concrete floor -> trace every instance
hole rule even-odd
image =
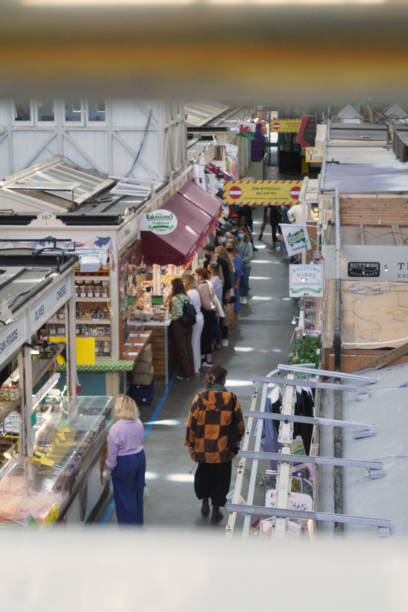
[[[256,240],[257,251],[254,255],[250,279],[251,297],[247,305],[242,306],[238,327],[231,333],[230,346],[213,353],[214,362],[224,366],[228,371],[227,387],[237,393],[243,408],[249,408],[250,398],[254,388],[251,381],[253,376],[266,374],[280,362],[287,362],[293,328],[291,323],[295,310],[295,304],[288,296],[288,265],[281,253],[271,249],[271,237],[269,232],[261,243]],[[200,517],[200,504],[195,497],[193,489],[193,464],[184,446],[185,424],[194,395],[204,387],[204,378],[197,377],[189,382],[173,381],[159,414],[157,406],[164,391],[163,387],[156,389],[154,406],[142,409],[142,418],[145,424],[147,437],[145,445],[147,460],[147,494],[145,498],[145,528],[172,527],[184,529],[211,528],[208,520]],[[99,519],[105,522],[116,522],[112,501],[108,502],[102,510]],[[254,238],[258,235],[260,226],[259,211],[254,226]],[[223,535],[226,518],[216,528]]]

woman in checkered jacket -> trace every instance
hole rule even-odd
[[[194,399],[188,419],[185,444],[188,448],[192,459],[198,463],[194,485],[196,495],[202,502],[201,515],[208,516],[210,511],[209,502],[210,497],[212,502],[212,511],[211,522],[218,523],[224,517],[218,508],[225,505],[231,479],[231,461],[238,451],[240,441],[244,433],[244,425],[242,411],[237,396],[225,389],[227,371],[219,366],[212,366],[207,375],[206,380],[207,389],[197,394]]]

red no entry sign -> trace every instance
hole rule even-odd
[[[273,129],[274,129],[278,130],[280,127],[280,123],[278,122],[274,122],[273,125]]]
[[[242,191],[239,186],[234,186],[229,189],[229,196],[234,199],[239,199],[242,195]]]
[[[298,200],[300,193],[301,188],[296,186],[297,187],[293,187],[290,192],[290,195],[293,199]]]

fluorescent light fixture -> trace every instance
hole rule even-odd
[[[256,263],[268,264],[273,263],[269,260],[256,259],[252,259],[251,262],[251,264]]]
[[[194,482],[194,474],[186,473],[173,473],[175,474],[170,474],[166,476],[166,480],[170,481],[171,482],[190,483]]]
[[[362,4],[366,5],[375,4],[383,4],[388,0],[206,0],[210,4],[241,5],[245,4],[246,5],[250,4],[259,5],[282,5],[291,6],[314,5],[324,5],[328,6],[337,5],[358,5]]]
[[[266,245],[262,244],[257,244],[256,247],[258,250],[263,249],[267,248],[266,247]]]
[[[11,460],[12,457],[8,451],[5,451],[3,454],[3,455],[6,459]]]
[[[254,350],[254,348],[248,347],[234,347],[234,351],[239,352],[250,352]]]
[[[273,298],[272,297],[262,296],[252,296],[251,301],[272,301]]]
[[[283,296],[282,301],[290,301],[293,299],[289,297],[284,297]]]

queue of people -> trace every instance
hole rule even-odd
[[[194,488],[197,498],[202,502],[201,513],[203,517],[211,516],[211,522],[215,524],[224,519],[220,508],[225,505],[231,479],[231,461],[238,451],[244,428],[242,412],[237,396],[225,388],[227,372],[223,367],[213,364],[213,352],[229,345],[229,329],[236,324],[241,305],[247,303],[252,259],[254,251],[252,231],[246,216],[241,216],[235,230],[218,230],[214,236],[214,242],[204,246],[204,261],[202,267],[187,271],[182,276],[172,280],[172,291],[170,299],[171,326],[175,356],[178,366],[177,378],[182,381],[190,380],[193,376],[206,373],[206,389],[195,396],[188,416],[185,441],[192,460],[198,464],[194,479]],[[143,497],[146,463],[143,447],[144,432],[137,405],[128,396],[118,396],[115,406],[116,423],[109,432],[105,467],[112,480],[118,524],[129,525],[143,525]],[[281,220],[281,212],[273,207],[265,207],[263,223],[259,237],[261,239],[267,223],[271,223],[273,246],[277,243],[278,224]],[[283,209],[281,221],[293,221],[295,211]]]

